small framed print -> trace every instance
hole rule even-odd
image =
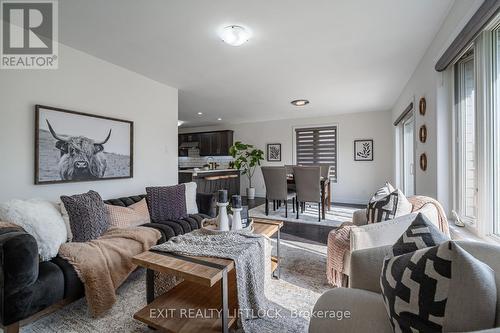
[[[373,161],[374,157],[373,148],[373,140],[371,139],[364,139],[362,140],[354,140],[354,160],[357,161]]]
[[[267,144],[267,161],[272,162],[280,162],[281,160],[281,144],[279,143],[275,143],[271,144]]]

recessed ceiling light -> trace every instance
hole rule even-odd
[[[237,25],[232,25],[224,27],[220,32],[219,35],[222,40],[226,43],[232,46],[240,46],[249,40],[251,36],[251,32],[247,28]]]
[[[216,119],[219,121],[220,121],[223,119],[221,118]]]
[[[196,113],[199,115],[203,115],[203,113],[201,112]]]
[[[184,122],[185,121],[180,120],[179,119],[177,123],[178,127],[182,125]]]
[[[290,103],[293,104],[295,106],[304,106],[310,103],[309,102],[309,101],[305,99],[301,99],[297,100],[294,100]]]

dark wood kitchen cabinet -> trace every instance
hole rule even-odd
[[[229,130],[224,130],[222,131],[203,132],[195,133],[191,133],[179,134],[179,145],[183,142],[190,142],[197,141],[199,145],[200,156],[229,156],[229,149],[233,144],[233,131]]]

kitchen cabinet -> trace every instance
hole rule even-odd
[[[183,143],[194,142],[198,142],[199,152],[200,156],[229,156],[229,149],[233,144],[233,131],[229,130],[224,130],[222,131],[203,132],[195,133],[189,133],[179,134],[179,146]],[[181,151],[180,149],[180,157],[181,155]]]
[[[180,170],[178,175],[179,183],[196,182],[197,184],[197,192],[202,193],[213,193],[219,190],[224,189],[228,191],[228,196],[236,195],[240,195],[240,171],[233,169],[220,169],[222,170],[199,171],[195,172],[192,170]]]

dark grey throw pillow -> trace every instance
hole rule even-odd
[[[392,247],[393,255],[398,256],[407,253],[413,252],[420,249],[437,245],[449,240],[449,237],[439,231],[429,219],[423,214],[419,213],[408,228]]]
[[[151,220],[154,222],[158,222],[172,220],[178,220],[188,216],[187,211],[185,195],[185,188],[184,184],[178,184],[180,185],[155,187],[146,187],[147,199]]]
[[[92,191],[87,192],[87,193],[69,196],[61,196],[61,200],[68,213],[70,225],[74,242],[86,242],[100,237],[109,227],[109,222],[105,205],[99,193]]]
[[[497,293],[495,279],[495,273],[489,266],[475,258],[451,240],[439,245],[399,256],[386,258],[382,270],[380,282],[385,306],[395,332],[460,332],[482,330],[494,327],[495,321]]]

